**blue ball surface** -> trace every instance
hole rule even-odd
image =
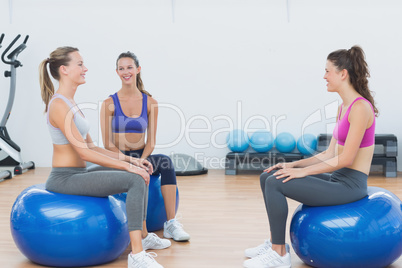
[[[241,152],[245,151],[248,147],[249,146],[247,134],[242,130],[238,129],[236,129],[228,133],[226,142],[229,149],[233,152]]]
[[[316,151],[317,147],[317,137],[312,134],[303,134],[297,141],[297,148],[300,153],[304,155],[311,155]]]
[[[310,207],[302,204],[297,208],[293,216],[290,227],[290,233],[292,245],[297,255],[307,264],[314,267],[321,267],[330,268],[334,267],[351,268],[361,267],[370,268],[386,267],[399,258],[402,253],[402,204],[398,197],[389,191],[378,187],[368,187],[368,196],[358,201],[344,205],[317,207]]]
[[[250,145],[256,152],[263,153],[267,152],[271,150],[274,144],[274,139],[272,133],[266,130],[258,130],[251,135],[249,143]]]
[[[278,134],[275,140],[275,146],[278,151],[284,153],[288,153],[292,152],[295,148],[296,147],[296,143],[295,139],[293,135],[287,132],[283,132],[283,133]]]
[[[124,202],[112,196],[102,198],[98,197],[93,197],[61,194],[47,191],[44,184],[38,184],[25,189],[17,198],[12,208],[10,225],[13,238],[18,248],[27,258],[36,263],[47,266],[58,267],[79,267],[97,265],[109,262],[119,257],[125,250],[130,243]]]
[[[147,216],[146,223],[148,231],[156,231],[162,229],[165,221],[167,221],[167,217],[165,207],[165,205],[161,190],[161,180],[160,176],[151,175],[150,177],[149,190],[148,201]],[[177,187],[176,190],[176,205],[175,209],[177,213],[179,203],[179,192]]]

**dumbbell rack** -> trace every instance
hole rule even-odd
[[[299,153],[281,153],[275,150],[273,150],[267,153],[257,153],[249,152],[237,153],[231,152],[226,155],[225,168],[225,175],[237,175],[239,170],[249,170],[262,171],[267,168],[278,163],[283,162],[289,162],[299,160],[303,158],[303,155]]]
[[[397,177],[397,137],[392,134],[375,134],[375,148],[372,162],[372,166],[376,166],[381,165],[385,177]],[[320,152],[324,151],[328,146],[333,135],[324,134],[320,134],[317,139],[317,151]]]

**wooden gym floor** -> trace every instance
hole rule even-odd
[[[259,173],[251,172],[243,172],[236,176],[224,176],[224,170],[210,170],[208,174],[204,175],[184,177],[178,177],[180,203],[178,213],[182,215],[181,221],[185,229],[191,236],[190,242],[173,242],[170,248],[163,250],[151,250],[158,254],[157,261],[167,268],[242,267],[244,249],[258,245],[269,236],[267,219],[259,185]],[[7,181],[0,182],[0,268],[23,268],[42,267],[31,262],[23,256],[15,245],[12,238],[9,225],[11,208],[16,198],[22,190],[33,184],[44,183],[50,172],[50,168],[36,168]],[[368,186],[377,186],[390,190],[402,199],[402,174],[398,174],[398,178],[386,178],[376,174],[369,177]],[[127,267],[127,255],[130,251],[128,247],[121,257],[112,262],[98,267],[120,268]],[[303,264],[292,249],[292,268],[310,267]],[[289,208],[288,229],[290,220],[294,210],[300,204],[292,200],[288,200]],[[390,268],[402,267],[402,257],[390,266]],[[157,235],[162,236],[162,232],[158,230]],[[289,236],[286,241],[290,243]]]

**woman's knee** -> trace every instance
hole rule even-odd
[[[272,177],[273,172],[272,171],[268,173],[267,172],[263,172],[260,176],[260,181],[261,189],[263,190],[265,189],[265,185],[267,180],[271,175]]]
[[[275,175],[268,175],[265,181],[265,188],[262,190],[265,191],[267,193],[272,191],[276,191],[280,189],[280,188],[283,184],[282,180],[278,180]]]
[[[172,162],[171,158],[165,155],[161,154],[157,155],[158,159],[156,164],[158,169],[161,170],[174,170],[173,162]]]
[[[146,185],[145,181],[143,177],[137,174],[131,173],[130,173],[128,177],[128,180],[129,188],[134,188],[143,189],[145,192],[146,186]]]

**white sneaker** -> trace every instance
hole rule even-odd
[[[258,246],[253,248],[249,248],[245,250],[245,256],[249,258],[253,258],[259,255],[261,255],[267,253],[268,249],[271,248],[272,248],[272,242],[271,244],[270,240],[265,240],[264,243]],[[289,244],[286,243],[285,245],[286,249],[286,252],[290,253],[290,249]]]
[[[131,252],[128,256],[128,268],[163,268],[163,266],[157,263],[155,259],[153,258],[157,256],[157,254],[153,252],[149,253],[147,253],[144,251],[141,252],[136,254],[131,254]]]
[[[259,255],[251,259],[244,261],[243,266],[247,268],[290,268],[291,264],[290,253],[287,252],[285,256],[281,256],[275,251],[271,249],[273,248],[269,248],[265,254]]]
[[[142,246],[144,251],[150,249],[163,249],[168,247],[171,246],[171,242],[167,239],[163,239],[158,237],[155,233],[148,233],[147,238],[146,236],[143,240],[142,238]]]
[[[164,229],[163,236],[167,238],[173,238],[173,240],[178,241],[186,241],[190,240],[190,235],[186,232],[184,231],[183,226],[177,219],[173,219],[164,223]]]

